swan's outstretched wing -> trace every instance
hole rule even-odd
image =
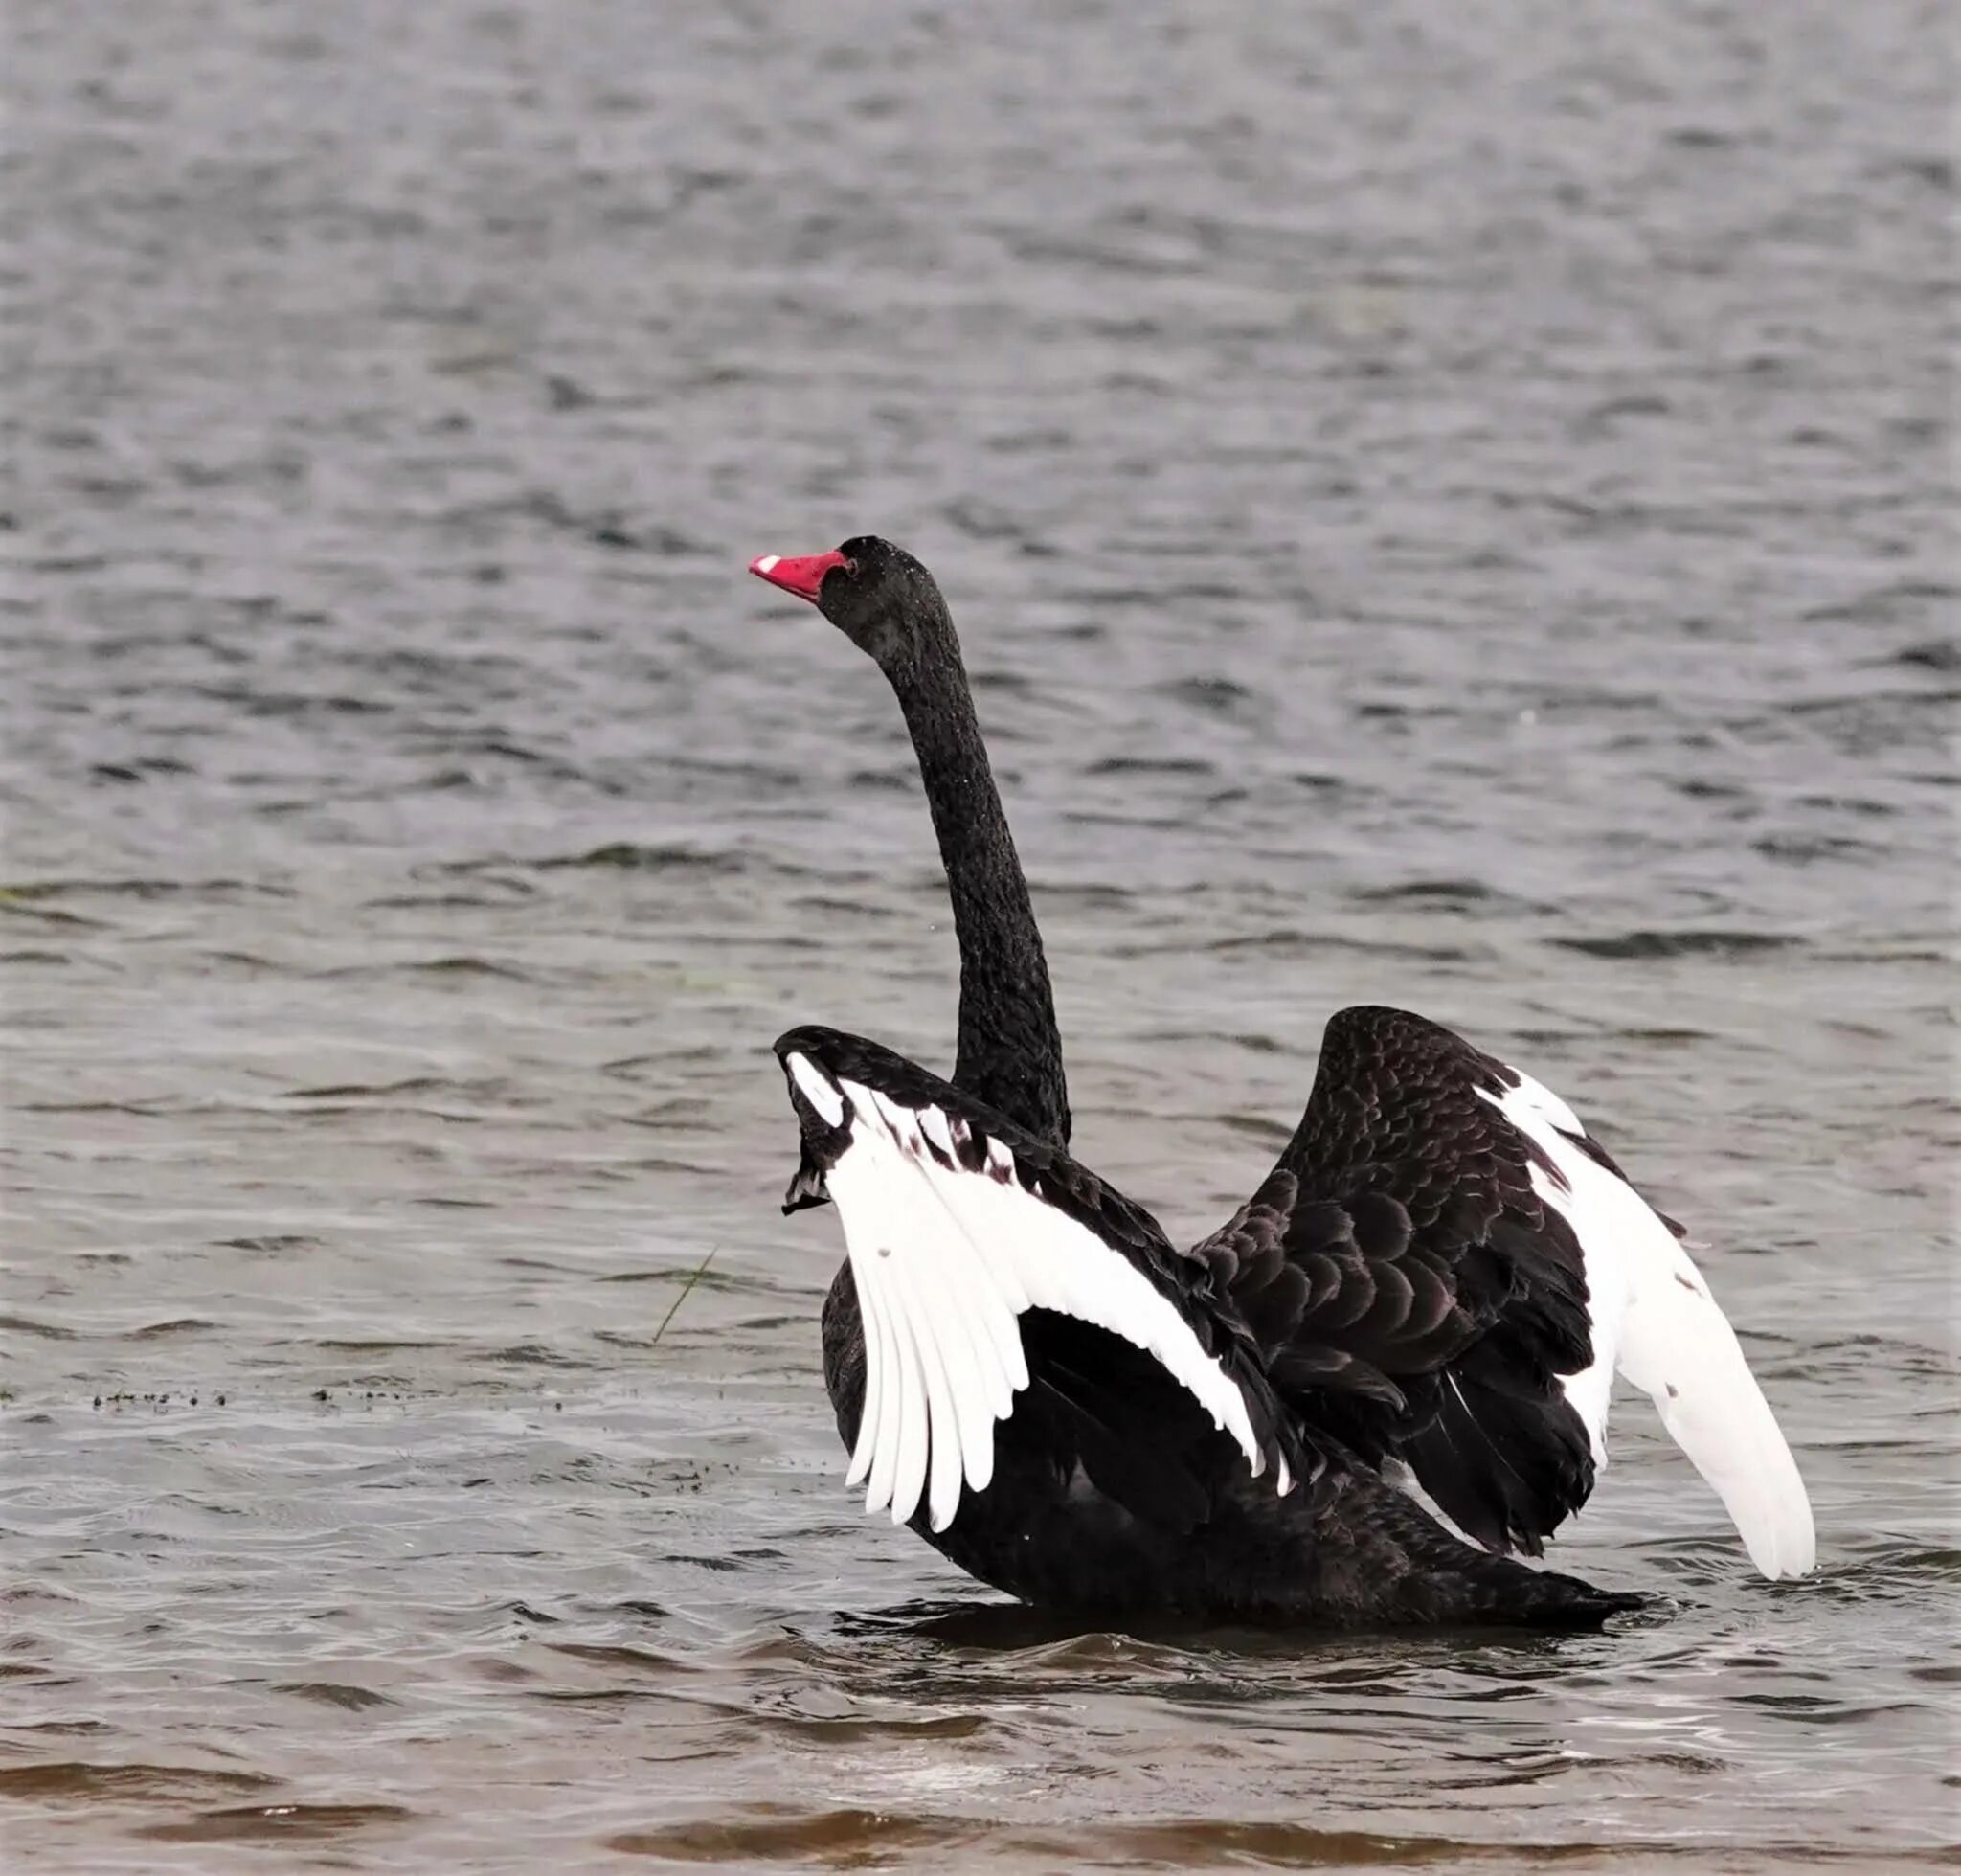
[[[802,1160],[786,1198],[786,1209],[829,1198],[841,1213],[867,1341],[865,1396],[847,1480],[868,1483],[867,1509],[890,1507],[895,1524],[908,1521],[925,1496],[932,1528],[943,1531],[955,1517],[963,1487],[984,1491],[993,1476],[995,1423],[1009,1417],[1031,1376],[1020,1319],[1036,1309],[1101,1329],[1146,1353],[1233,1439],[1252,1471],[1283,1494],[1293,1486],[1290,1454],[1299,1453],[1242,1325],[1207,1303],[1211,1281],[1204,1268],[1175,1254],[1154,1220],[1053,1146],[888,1050],[834,1030],[805,1026],[777,1042],[801,1129]]]
[[[1193,1252],[1230,1294],[1262,1349],[1274,1386],[1304,1420],[1375,1461],[1402,1460],[1459,1527],[1493,1550],[1540,1553],[1543,1539],[1587,1499],[1604,1454],[1609,1391],[1615,1369],[1653,1396],[1670,1433],[1721,1496],[1758,1568],[1770,1578],[1802,1574],[1815,1562],[1812,1511],[1793,1460],[1726,1321],[1669,1224],[1649,1207],[1558,1096],[1437,1026],[1407,1012],[1365,1006],[1342,1010],[1328,1023],[1315,1086],[1296,1135],[1250,1204]]]

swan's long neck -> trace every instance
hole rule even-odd
[[[931,658],[891,678],[914,745],[948,882],[961,961],[956,1085],[982,1099],[1038,1136],[1066,1145],[1071,1132],[1060,1040],[1045,957],[1026,881],[992,774],[958,650],[949,622]]]

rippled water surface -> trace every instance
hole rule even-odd
[[[1956,1543],[1949,940],[1955,574],[1945,411],[1951,325],[1947,30],[1933,7],[1061,6],[998,18],[957,7],[69,6],[10,9],[5,795],[4,1836],[35,1867],[528,1869],[673,1864],[1508,1866],[1521,1845],[1578,1868],[1881,1867],[1945,1861],[1955,1839]],[[1657,1599],[1648,1617],[1580,1639],[1078,1635],[1029,1619],[853,1505],[818,1373],[816,1312],[840,1249],[832,1215],[778,1216],[795,1140],[768,1043],[795,1020],[826,1020],[950,1061],[955,961],[929,828],[891,697],[843,639],[741,569],[868,528],[913,545],[953,598],[1053,961],[1084,1157],[1194,1236],[1251,1190],[1304,1098],[1324,1014],[1361,998],[1423,1008],[1556,1084],[1697,1239],[1812,1482],[1823,1568],[1802,1586],[1764,1586],[1643,1402],[1622,1404],[1612,1468],[1557,1561]]]

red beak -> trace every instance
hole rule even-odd
[[[844,554],[833,552],[791,558],[766,554],[751,563],[750,571],[768,581],[814,604],[818,602],[824,576],[830,569],[849,566]]]

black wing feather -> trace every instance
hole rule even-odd
[[[1218,1435],[1203,1408],[1183,1389],[1166,1386],[1153,1357],[1101,1329],[1051,1312],[1034,1309],[1021,1320],[1031,1377],[1026,1408],[1046,1421],[1048,1450],[1058,1463],[1073,1458],[1095,1487],[1137,1517],[1174,1532],[1188,1532],[1206,1520],[1213,1506],[1206,1481],[1218,1460]]]
[[[1240,1308],[1267,1362],[1270,1378],[1307,1428],[1378,1464],[1399,1458],[1465,1531],[1495,1551],[1540,1554],[1544,1537],[1589,1494],[1595,1470],[1585,1427],[1558,1385],[1592,1361],[1584,1257],[1567,1220],[1533,1189],[1534,1164],[1558,1176],[1542,1151],[1489,1100],[1519,1082],[1512,1071],[1444,1028],[1407,1012],[1366,1006],[1341,1011],[1328,1023],[1314,1089],[1298,1129],[1251,1201],[1193,1252]]]

